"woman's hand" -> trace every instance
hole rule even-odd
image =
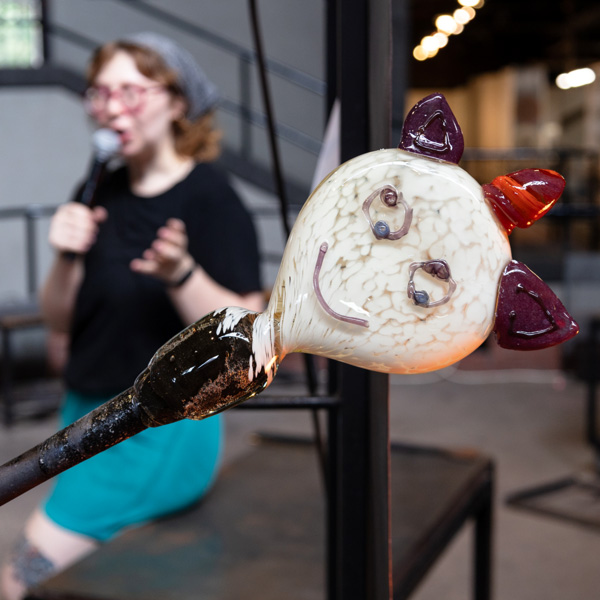
[[[108,213],[104,207],[98,206],[91,208],[83,204],[71,202],[59,206],[51,221],[49,232],[49,244],[60,252],[67,253],[83,254],[87,253],[96,241],[99,225],[107,219]]]
[[[108,213],[105,208],[99,206],[92,208],[80,203],[70,202],[59,207],[51,220],[49,231],[49,244],[59,252],[40,291],[40,305],[45,322],[49,329],[64,334],[70,331],[76,299],[84,274],[84,262],[82,256],[87,253],[96,241],[99,225],[107,219]]]
[[[188,252],[188,238],[184,222],[178,219],[171,218],[157,231],[157,236],[149,248],[144,251],[142,257],[131,261],[130,267],[133,271],[153,276],[163,281],[168,285],[174,285],[194,268],[195,261]]]

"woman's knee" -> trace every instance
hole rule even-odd
[[[36,547],[23,531],[15,543],[7,560],[2,568],[1,579],[3,598],[7,600],[19,600],[24,597],[26,591],[54,574],[57,570],[55,564]]]
[[[1,577],[1,584],[5,600],[19,600],[24,596],[25,592],[55,574],[63,570],[92,551],[98,546],[98,542],[80,534],[64,529],[52,521],[40,510],[36,510],[29,519],[15,544],[2,570]]]

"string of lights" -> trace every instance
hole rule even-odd
[[[413,50],[413,57],[419,61],[423,61],[433,57],[437,54],[439,50],[447,45],[451,35],[459,35],[463,31],[465,26],[476,16],[476,10],[483,6],[485,0],[458,0],[459,7],[451,14],[443,14],[436,17],[435,22],[436,31],[422,38],[421,42]]]
[[[579,87],[593,83],[596,78],[595,71],[588,67],[573,70],[569,72],[562,73],[556,77],[555,84],[561,89],[566,90],[575,87]]]

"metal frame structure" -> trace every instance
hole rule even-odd
[[[391,573],[389,483],[390,454],[389,433],[389,377],[344,365],[338,371],[340,402],[336,412],[330,415],[330,437],[331,463],[337,466],[331,470],[329,492],[329,596],[330,600],[384,600],[391,597]],[[329,56],[328,61],[328,101],[331,107],[334,98],[339,98],[341,107],[341,130],[340,149],[342,162],[371,150],[388,146],[391,127],[391,0],[330,0],[328,7]],[[364,490],[365,494],[356,494],[356,489]]]

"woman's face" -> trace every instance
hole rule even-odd
[[[154,153],[164,146],[173,145],[172,122],[183,114],[184,104],[182,100],[173,96],[164,86],[142,74],[138,69],[133,58],[127,52],[119,51],[102,67],[93,83],[94,96],[90,104],[90,112],[100,126],[114,130],[118,134],[122,144],[121,155],[126,158],[136,156],[146,152]]]

